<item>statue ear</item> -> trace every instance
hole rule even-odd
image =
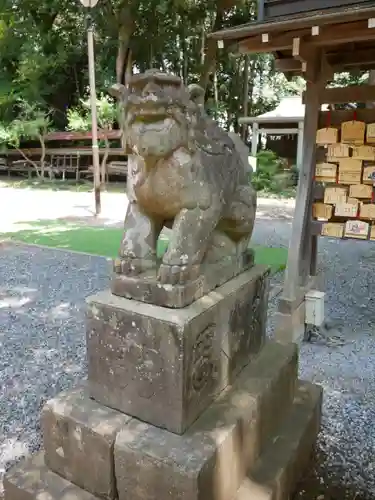
[[[192,84],[188,86],[188,88],[189,96],[191,101],[193,101],[196,105],[204,107],[204,103],[205,93],[204,89],[200,86],[196,84]]]
[[[114,84],[113,86],[108,89],[108,93],[113,97],[114,97],[120,101],[126,100],[125,99],[127,93],[127,90],[125,86],[122,84]]]

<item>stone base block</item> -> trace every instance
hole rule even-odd
[[[4,500],[97,500],[97,497],[75,485],[51,471],[44,463],[44,454],[40,453],[22,462],[9,470],[5,476],[4,483]]]
[[[253,363],[244,369],[231,388],[227,388],[182,437],[135,419],[127,419],[117,436],[108,460],[114,465],[115,481],[115,498],[122,500],[220,500],[287,500],[292,493],[312,454],[320,422],[321,402],[321,388],[301,381],[296,386],[297,366],[296,346],[268,343]],[[43,454],[24,461],[7,472],[4,480],[5,500],[95,500],[99,498],[71,483],[46,467]],[[86,469],[87,482],[96,481],[95,474]],[[88,454],[96,453],[92,448],[85,448]],[[72,412],[69,416],[72,426],[75,418]],[[76,417],[79,429],[82,417]],[[78,396],[71,396],[75,402],[79,402]]]
[[[184,285],[164,285],[157,281],[157,268],[146,271],[139,275],[134,277],[130,277],[125,275],[117,274],[112,278],[111,289],[113,294],[123,297],[133,299],[160,306],[174,308],[183,308],[220,286],[241,273],[252,267],[254,263],[254,251],[250,250],[242,256],[228,256],[214,263],[208,263],[202,266],[202,273],[197,279]]]
[[[45,462],[50,469],[73,483],[90,492],[103,498],[114,499],[116,495],[115,476],[113,460],[113,451],[115,439],[119,429],[124,427],[131,418],[114,410],[102,406],[90,398],[84,387],[71,391],[62,393],[47,403],[43,409],[41,417],[41,423],[45,453]]]
[[[297,355],[295,345],[283,346],[276,343],[266,345],[259,356],[252,364],[245,368],[231,388],[225,391],[181,437],[177,435],[151,425],[132,419],[116,438],[115,449],[115,468],[119,500],[158,500],[162,499],[185,500],[232,500],[245,477],[247,469],[255,464],[269,438],[273,435],[283,417],[290,408],[294,396],[297,373]]]
[[[211,403],[224,388],[232,383],[241,369],[249,363],[264,345],[267,313],[269,272],[267,266],[255,266],[250,270],[245,272],[183,309],[173,310],[115,296],[110,292],[102,292],[89,299],[87,331],[88,373],[90,395],[101,404],[114,408],[156,426],[165,428],[172,432],[182,434]]]
[[[322,397],[322,389],[318,386],[305,382],[300,382],[290,411],[277,432],[277,439],[270,439],[268,444],[256,463],[249,471],[234,500],[288,500],[294,492],[297,484],[306,469],[313,454],[320,424]]]
[[[301,344],[304,338],[305,326],[305,301],[303,300],[299,306],[289,314],[285,314],[280,312],[276,312],[274,321],[276,326],[275,331],[275,339],[280,342],[284,343],[293,342],[299,344]]]

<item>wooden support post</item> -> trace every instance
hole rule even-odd
[[[303,131],[303,159],[300,171],[295,210],[283,291],[280,299],[276,325],[276,338],[283,342],[292,342],[301,340],[304,336],[305,320],[304,296],[310,281],[309,276],[311,268],[311,260],[313,252],[311,235],[311,211],[313,198],[312,193],[316,151],[316,137],[320,108],[320,94],[325,83],[322,74],[322,52],[315,52],[308,62],[309,71],[305,99],[306,107]]]
[[[310,276],[316,276],[317,274],[317,267],[318,247],[318,236],[316,235],[311,235],[311,249],[310,270]]]
[[[254,121],[252,128],[252,140],[251,151],[251,155],[255,157],[257,154],[258,143],[259,133],[259,124],[255,122]]]
[[[288,265],[286,271],[284,289],[284,296],[291,298],[295,298],[299,286],[303,286],[305,284],[300,282],[300,263],[302,246],[311,213],[309,209],[315,160],[316,142],[316,134],[318,126],[319,104],[319,84],[310,82],[307,84],[306,99],[306,107],[304,129],[303,165],[300,174],[296,201],[295,216],[293,223],[291,242],[289,252]]]
[[[303,136],[304,124],[302,120],[298,125],[298,130],[297,147],[296,166],[299,171],[301,171],[302,167],[303,157]]]

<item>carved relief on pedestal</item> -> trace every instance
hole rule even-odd
[[[264,304],[267,299],[266,292],[267,280],[262,277],[257,280],[255,286],[254,293],[247,296],[244,300],[240,300],[236,302],[232,310],[230,318],[230,329],[231,333],[229,357],[233,359],[244,354],[251,352],[258,347],[262,339],[264,328],[263,322],[264,320]]]
[[[191,360],[188,376],[187,385],[187,397],[190,402],[198,400],[202,395],[206,395],[215,387],[218,371],[218,363],[219,361],[215,355],[214,343],[215,329],[215,325],[211,324],[198,334],[192,347]]]

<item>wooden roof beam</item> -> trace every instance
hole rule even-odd
[[[354,103],[358,103],[375,102],[375,86],[371,85],[358,85],[354,86],[335,88],[325,88],[320,94],[319,101],[320,99],[320,104],[333,104]],[[304,101],[304,93],[303,95],[303,103]]]
[[[321,28],[319,34],[305,37],[305,43],[320,47],[329,46],[340,44],[375,40],[375,25],[369,20],[364,21],[360,21],[353,23],[347,23]]]
[[[375,40],[375,21],[367,20],[322,27],[314,26],[307,29],[284,32],[283,34],[275,35],[271,33],[264,33],[244,39],[237,43],[237,48],[240,53],[260,53],[273,52],[287,50],[293,50],[296,39],[300,39],[300,51],[303,44],[303,50],[307,50],[307,46],[322,47],[326,47],[349,43]]]
[[[298,72],[302,70],[302,65],[300,61],[293,58],[280,58],[275,60],[275,69],[278,71],[287,73],[294,72]]]
[[[292,50],[294,38],[301,37],[309,33],[309,30],[305,30],[301,31],[289,32],[281,35],[275,36],[266,33],[242,40],[237,45],[237,49],[239,53],[266,53],[287,50]]]
[[[264,22],[260,23],[256,22],[248,23],[232,28],[221,30],[210,34],[207,36],[217,39],[230,39],[233,41],[246,38],[253,37],[267,31],[271,36],[275,32],[284,32],[296,29],[310,29],[318,24],[320,28],[327,26],[331,26],[338,23],[349,23],[364,19],[366,20],[375,16],[375,6],[371,7],[358,9],[346,9],[340,12],[319,12],[297,18],[285,17],[280,20],[275,20],[271,22]]]
[[[330,66],[333,73],[357,68],[359,69],[366,70],[375,69],[375,48],[361,50],[345,51],[335,54],[327,54],[326,58],[329,66]],[[276,70],[286,73],[302,72],[302,64],[298,59],[292,58],[279,58],[275,60],[275,66]]]
[[[343,51],[339,53],[335,54],[330,54],[327,58],[329,63],[338,70],[340,69],[354,67],[368,66],[370,67],[375,65],[375,48],[373,49],[367,49],[348,51]]]

